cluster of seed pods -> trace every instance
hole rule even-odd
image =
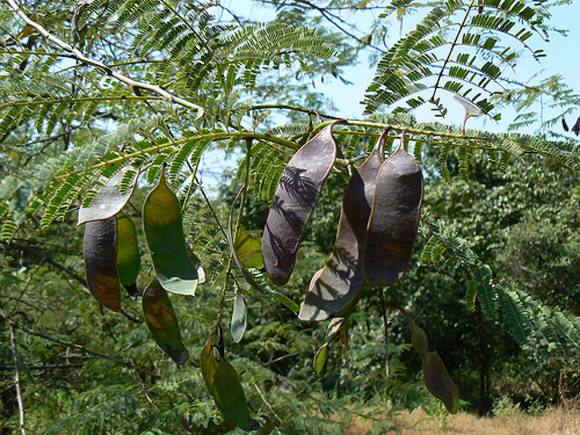
[[[199,260],[187,245],[184,237],[181,210],[178,199],[166,183],[163,168],[158,184],[151,190],[144,203],[142,212],[143,232],[153,268],[154,276],[142,293],[142,305],[144,320],[158,346],[180,366],[190,357],[183,343],[177,318],[168,293],[189,296],[195,295],[197,285],[205,282],[205,274]],[[85,224],[84,243],[83,248],[88,288],[96,300],[104,306],[114,311],[121,311],[121,283],[133,299],[138,293],[136,282],[140,265],[140,258],[136,229],[132,219],[121,211],[129,200],[136,181],[136,176],[127,192],[121,195],[118,190],[127,168],[123,168],[102,187],[89,207],[80,207],[78,225]],[[212,336],[201,356],[202,373],[208,389],[220,411],[228,418],[244,429],[257,429],[257,423],[249,417],[248,405],[237,373],[224,357],[222,348],[218,364],[212,349]],[[255,247],[246,232],[240,227],[236,245],[242,260],[250,267],[263,267],[253,255]],[[232,331],[237,331],[235,341],[241,340],[245,327],[245,307],[241,293],[238,293]],[[243,328],[238,325],[243,322]]]
[[[388,158],[384,160],[384,145],[389,128],[382,133],[369,157],[354,171],[344,194],[334,249],[326,265],[314,273],[305,299],[297,316],[302,320],[320,321],[332,318],[326,340],[314,358],[315,372],[320,373],[325,365],[329,342],[339,335],[345,348],[348,342],[348,317],[352,313],[365,285],[375,287],[392,285],[402,277],[409,263],[418,228],[423,197],[423,178],[420,165],[405,147],[405,131],[398,147]],[[276,285],[287,284],[294,267],[296,256],[305,228],[320,195],[324,184],[334,164],[337,151],[337,145],[332,134],[334,123],[327,126],[295,153],[286,168],[276,191],[265,225],[262,243],[262,253],[266,273]],[[450,411],[456,412],[457,391],[440,357],[434,352],[418,352],[424,363],[425,380],[430,391],[442,400]],[[444,385],[440,389],[432,385]],[[446,393],[439,393],[442,388]]]

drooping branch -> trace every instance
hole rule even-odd
[[[142,89],[148,90],[163,97],[171,102],[197,111],[197,118],[203,117],[204,109],[200,106],[189,101],[172,94],[159,86],[135,80],[116,71],[104,63],[88,57],[78,49],[55,36],[48,31],[42,26],[30,18],[23,10],[17,1],[13,0],[3,0],[15,11],[18,16],[24,20],[26,24],[37,30],[41,35],[67,52],[80,62],[84,64],[96,67],[105,73],[130,86],[135,90]]]

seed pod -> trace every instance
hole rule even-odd
[[[117,255],[116,236],[116,219],[113,217],[107,219],[87,222],[85,225],[83,248],[85,263],[87,284],[91,293],[99,303],[114,311],[119,311],[121,306],[120,291],[120,285],[116,262]]]
[[[116,216],[117,222],[117,258],[116,263],[121,284],[126,288],[131,297],[137,296],[138,292],[136,285],[136,280],[139,272],[140,262],[140,258],[135,225],[131,219],[126,215],[121,212]]]
[[[425,384],[430,392],[444,403],[449,412],[456,413],[458,405],[458,391],[446,368],[445,364],[437,353],[428,351],[428,339],[423,329],[416,324],[412,318],[406,311],[399,307],[400,312],[407,318],[411,331],[413,347],[420,357],[423,363],[423,371]]]
[[[173,293],[185,295],[195,295],[198,279],[197,268],[190,259],[183,232],[181,210],[179,203],[175,195],[166,184],[164,174],[164,167],[158,184],[149,194],[145,201],[143,208],[143,225],[145,237],[157,279],[164,289]]]
[[[563,116],[561,120],[562,126],[565,132],[568,132],[569,130],[569,128],[566,121],[564,117]]]
[[[458,391],[448,372],[444,363],[440,357],[436,352],[428,352],[427,357],[423,359],[423,366],[425,383],[430,392],[436,397],[442,401],[450,413],[456,413],[458,406]]]
[[[332,135],[333,124],[327,126],[313,138],[298,150],[291,159],[283,174],[275,193],[274,202],[268,214],[263,236],[262,251],[265,270],[274,284],[281,285],[287,283],[294,267],[296,254],[304,232],[305,226],[315,206],[323,186],[331,170],[335,160],[337,150],[336,143]]]
[[[203,379],[210,394],[214,397],[214,377],[218,364],[213,354],[213,343],[210,337],[206,343],[200,357],[200,365]]]
[[[106,219],[114,216],[122,210],[125,205],[129,200],[135,186],[137,180],[138,172],[135,172],[132,182],[128,190],[123,194],[119,193],[122,180],[126,173],[134,169],[130,166],[126,166],[117,172],[102,188],[97,194],[89,207],[80,207],[78,217],[78,225],[91,221]]]
[[[336,241],[332,255],[323,269],[317,272],[311,281],[308,293],[298,316],[302,320],[313,320],[318,321],[325,320],[348,307],[357,297],[362,286],[364,279],[360,259],[360,255],[369,218],[374,194],[377,172],[382,162],[381,158],[382,152],[381,147],[388,132],[386,128],[368,159],[355,171],[350,180],[344,195]]]
[[[575,133],[575,134],[577,137],[580,133],[580,116],[579,116],[576,121],[571,130]]]
[[[380,285],[389,285],[395,282],[403,275],[409,261],[415,240],[418,227],[423,196],[423,178],[419,164],[402,146],[404,138],[402,138],[400,147],[381,166],[377,174],[374,200],[368,224],[363,255],[363,270],[369,285],[373,287]]]
[[[242,293],[238,291],[235,298],[234,305],[231,322],[231,332],[234,343],[239,343],[243,337],[246,329],[247,323],[247,311],[245,302]]]
[[[157,344],[174,360],[176,364],[181,365],[187,361],[189,355],[182,342],[178,323],[170,300],[166,292],[161,286],[158,281],[154,279],[148,287],[144,291],[142,299],[142,304],[145,321]]]
[[[201,354],[201,366],[202,376],[210,393],[215,401],[216,405],[223,415],[237,423],[239,427],[245,430],[255,430],[259,428],[258,423],[250,417],[246,398],[240,382],[239,376],[229,362],[223,358],[219,363],[213,355],[212,342],[210,337]]]

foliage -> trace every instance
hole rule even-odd
[[[369,154],[381,130],[388,125],[387,154],[401,131],[426,174],[425,205],[418,241],[405,278],[389,288],[386,304],[401,304],[429,331],[430,347],[441,355],[465,398],[473,404],[478,400],[467,393],[479,368],[492,364],[509,372],[517,348],[544,391],[554,384],[554,377],[578,364],[580,331],[578,299],[578,196],[570,196],[580,164],[576,141],[565,135],[551,140],[539,136],[473,131],[465,133],[445,124],[422,124],[405,112],[430,102],[442,116],[447,112],[438,95],[442,90],[463,95],[487,114],[495,117],[493,94],[511,95],[522,108],[536,101],[545,85],[528,94],[504,88],[502,67],[515,63],[519,49],[541,58],[535,39],[549,36],[549,5],[508,0],[476,2],[452,0],[432,7],[417,27],[383,52],[364,100],[369,117],[334,127],[340,153],[312,216],[294,273],[286,286],[277,290],[259,269],[236,270],[230,246],[240,246],[230,235],[259,234],[283,172],[294,152],[331,122],[332,116],[311,111],[333,110],[330,101],[309,85],[330,75],[339,77],[361,48],[377,45],[376,34],[367,39],[329,30],[320,19],[335,25],[340,8],[370,8],[374,2],[333,2],[308,12],[303,1],[274,2],[275,19],[259,24],[225,8],[224,2],[129,0],[78,2],[4,0],[0,6],[0,64],[0,176],[0,306],[1,328],[14,333],[2,335],[2,370],[19,374],[20,381],[1,380],[2,426],[16,430],[20,414],[30,432],[49,433],[106,431],[220,433],[235,427],[217,411],[231,408],[207,388],[195,357],[179,368],[159,350],[142,323],[139,304],[123,296],[121,314],[109,313],[88,296],[80,256],[81,232],[73,230],[78,207],[90,207],[103,185],[118,176],[121,195],[138,181],[124,212],[137,219],[147,194],[166,166],[168,187],[175,195],[187,246],[201,259],[207,277],[196,298],[169,295],[188,354],[199,357],[208,337],[214,337],[229,379],[240,377],[248,407],[265,431],[337,433],[354,414],[369,417],[425,402],[426,391],[415,378],[420,361],[411,357],[404,321],[389,310],[390,377],[385,378],[383,332],[379,326],[384,309],[376,293],[367,288],[349,324],[348,353],[329,345],[326,369],[319,378],[312,370],[315,349],[325,341],[325,328],[299,322],[292,308],[302,299],[314,270],[322,266],[332,251],[341,195],[358,160]],[[218,197],[212,197],[198,172],[204,155],[217,148],[243,157],[234,178],[222,182]],[[247,309],[245,335],[235,344],[227,333],[219,333],[240,297]],[[560,82],[553,81],[547,92],[568,111],[577,98],[572,92],[556,92]],[[152,261],[145,255],[136,287],[144,290],[152,277]],[[385,34],[389,8],[374,26]],[[142,228],[137,229],[141,253],[147,251]],[[15,405],[14,395],[22,396],[26,414]],[[230,207],[240,186],[239,211]],[[240,421],[250,428],[246,408]]]

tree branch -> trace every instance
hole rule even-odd
[[[19,411],[19,419],[20,431],[22,435],[26,435],[25,422],[25,413],[23,401],[21,393],[20,382],[20,374],[19,361],[16,344],[16,340],[13,325],[8,321],[9,334],[10,332],[11,347],[13,355],[15,378],[14,382],[16,391],[17,400]]]
[[[67,266],[55,260],[43,252],[32,247],[24,245],[18,245],[10,244],[14,247],[43,260],[60,270],[64,272],[82,285],[82,291],[90,295],[90,291],[86,288],[86,282],[84,278],[76,272]],[[134,316],[123,308],[121,308],[119,312],[129,320],[140,325],[142,323],[141,319]]]
[[[136,369],[153,377],[158,377],[153,373],[140,367],[134,365],[134,363],[121,359],[114,355],[107,354],[93,350],[82,345],[73,342],[69,342],[52,337],[44,333],[30,329],[13,320],[0,308],[0,315],[7,323],[10,328],[16,328],[24,332],[47,340],[61,345],[67,347],[71,347],[101,358],[112,360],[124,366],[132,369]],[[118,353],[123,351],[123,349],[118,352]]]
[[[30,26],[37,30],[41,35],[61,48],[72,55],[76,59],[82,63],[96,67],[109,75],[135,89],[145,89],[162,96],[171,102],[197,111],[197,118],[201,118],[204,113],[204,108],[189,101],[174,95],[160,87],[160,86],[138,81],[130,78],[114,70],[109,66],[101,62],[86,56],[78,49],[58,38],[50,33],[43,27],[28,17],[16,0],[2,0],[5,2]]]

